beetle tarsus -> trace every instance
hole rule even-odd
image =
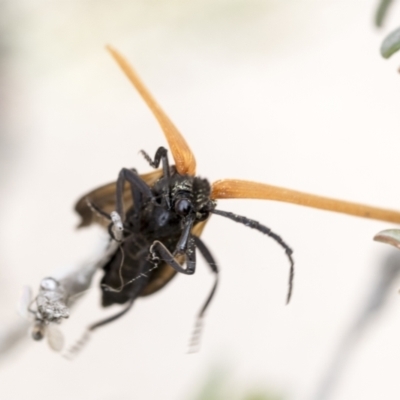
[[[207,310],[215,294],[219,281],[219,270],[217,265],[212,255],[204,243],[199,237],[193,236],[196,246],[204,258],[206,262],[211,269],[214,274],[215,278],[214,283],[210,292],[199,312],[197,316],[195,324],[191,338],[189,344],[189,348],[188,352],[193,353],[198,351],[200,347],[201,336],[203,328],[203,322],[206,310]]]

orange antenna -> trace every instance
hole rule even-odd
[[[108,45],[106,48],[110,53],[130,81],[139,93],[159,123],[164,133],[169,145],[172,155],[174,159],[176,168],[179,174],[184,175],[195,175],[196,165],[195,158],[187,143],[179,131],[155,100],[132,67],[120,53],[112,47]]]
[[[396,223],[400,223],[400,212],[344,201],[334,199],[305,193],[275,186],[248,181],[229,179],[225,180],[219,180],[212,184],[212,189],[211,198],[216,199],[240,198],[272,200],[291,203],[319,209],[327,210],[362,217]]]

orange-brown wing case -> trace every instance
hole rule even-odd
[[[116,209],[116,181],[102,186],[86,194],[79,199],[75,206],[75,211],[80,215],[81,219],[80,223],[78,227],[83,227],[91,225],[93,223],[97,223],[104,227],[108,226],[110,222],[92,210],[88,203],[90,202],[94,204],[103,211],[109,214]],[[162,175],[162,170],[159,169],[149,173],[140,175],[141,178],[151,187]],[[124,209],[126,210],[130,208],[133,204],[131,192],[127,182],[125,185],[123,196]]]
[[[95,212],[87,203],[92,202],[103,211],[109,214],[116,209],[116,183],[114,182],[100,187],[81,197],[75,205],[75,209],[82,219],[78,227],[84,227],[96,223],[106,228],[110,222]],[[154,271],[148,284],[140,295],[143,296],[151,295],[163,287],[176,275],[176,271],[167,264],[163,263]],[[162,175],[162,169],[149,173],[140,175],[143,180],[151,187]],[[127,183],[124,188],[123,199],[125,210],[129,209],[133,205],[131,192]],[[206,220],[196,224],[192,229],[192,234],[199,237],[201,234],[208,220]],[[178,260],[181,265],[185,262],[184,256],[179,256]]]

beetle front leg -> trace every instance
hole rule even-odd
[[[170,170],[168,158],[168,153],[167,149],[163,147],[159,147],[157,150],[153,161],[151,158],[144,150],[139,151],[144,157],[149,164],[154,168],[158,168],[161,161],[163,173],[163,178],[167,183],[163,191],[163,196],[169,208],[171,207],[171,202],[170,183],[169,185],[170,179]]]
[[[154,197],[152,193],[150,188],[135,171],[125,168],[120,171],[116,185],[116,211],[124,222],[125,216],[123,204],[123,197],[125,182],[126,181],[130,184],[132,196],[134,203],[134,209],[138,213],[141,207],[143,197],[150,199]]]
[[[168,180],[170,177],[170,171],[168,157],[168,153],[167,149],[163,147],[159,147],[157,150],[153,161],[151,158],[144,150],[141,150],[140,152],[149,164],[154,168],[158,168],[161,161],[162,164],[163,174],[164,178],[165,176]]]
[[[194,274],[196,266],[195,249],[195,243],[193,238],[188,239],[188,246],[185,252],[186,258],[187,267],[183,268],[175,258],[175,256],[168,250],[164,244],[159,241],[154,241],[149,250],[151,257],[151,261],[160,260],[171,266],[175,270],[180,273],[190,275]]]

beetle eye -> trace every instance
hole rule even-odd
[[[190,200],[183,198],[185,199],[180,199],[176,201],[175,206],[175,211],[178,215],[183,216],[187,216],[190,212],[192,209],[192,205],[190,201]]]

